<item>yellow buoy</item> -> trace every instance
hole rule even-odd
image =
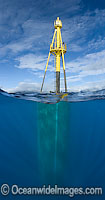
[[[56,94],[60,93],[60,61],[62,57],[63,68],[64,74],[65,91],[66,93],[67,91],[66,76],[65,72],[65,68],[64,55],[66,52],[67,51],[66,44],[64,44],[64,41],[62,44],[62,40],[61,33],[62,23],[60,19],[59,18],[58,16],[56,21],[54,21],[54,25],[55,29],[51,45],[50,44],[50,49],[47,62],[45,70],[45,72],[41,88],[41,93],[43,88],[44,82],[44,81],[48,65],[50,57],[51,54],[55,56],[56,60]]]

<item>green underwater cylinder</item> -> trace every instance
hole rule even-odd
[[[69,125],[68,120],[68,104],[65,102],[61,102],[57,104],[46,104],[38,103],[38,152],[39,166],[39,170],[41,181],[44,184],[50,183],[54,184],[63,182],[63,180],[65,175],[66,165],[67,167],[68,152],[67,148],[68,144]]]

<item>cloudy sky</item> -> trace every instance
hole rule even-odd
[[[65,55],[67,86],[69,91],[78,90],[99,88],[97,89],[105,88],[105,0],[60,0],[59,2],[55,0],[0,0],[0,88],[10,91],[27,90],[40,90],[41,85],[50,45],[54,31],[53,21],[59,16],[63,23],[62,34],[63,41],[67,44],[67,52]],[[52,55],[51,57],[45,81],[44,90],[54,90],[55,85],[54,61]],[[64,86],[63,75],[63,70],[61,70],[61,87],[63,91]]]

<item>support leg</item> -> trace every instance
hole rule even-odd
[[[49,61],[50,55],[50,51],[49,54],[46,66],[45,71],[45,72],[42,84],[41,89],[41,93],[43,88],[45,77],[46,73]]]
[[[60,54],[57,54],[56,57],[56,93],[60,93]]]
[[[56,71],[56,94],[59,93],[60,93],[60,72],[58,71]]]
[[[43,87],[46,73],[49,61],[50,56],[50,52],[49,53],[49,54],[46,66],[45,71],[45,72],[42,84],[41,89],[41,93],[42,91]],[[50,46],[50,50],[51,50],[51,49],[53,46],[54,41],[56,33],[56,29],[53,36],[52,42]]]
[[[63,64],[64,76],[65,89],[65,92],[67,92],[67,90],[66,77],[65,68],[64,55],[62,50],[62,58]]]

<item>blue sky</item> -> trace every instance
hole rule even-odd
[[[62,30],[62,36],[63,40],[67,45],[67,52],[65,55],[67,86],[69,91],[75,91],[87,89],[101,89],[105,88],[105,5],[104,0],[60,0],[59,2],[56,0],[10,0],[0,0],[0,87],[8,91],[29,90],[40,90],[41,85],[49,51],[49,47],[54,33],[54,20],[59,16],[63,24]],[[54,62],[52,55],[51,58],[45,80],[44,90],[54,90],[55,85]],[[64,90],[63,71],[61,68],[61,89]]]

